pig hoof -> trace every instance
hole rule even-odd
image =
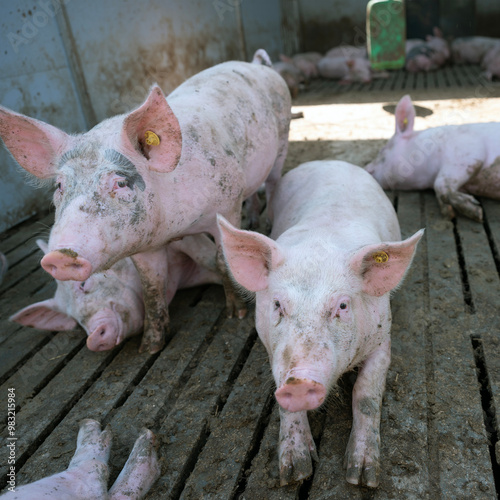
[[[153,342],[146,340],[144,336],[139,349],[139,353],[144,353],[146,352],[150,354],[154,354],[162,350],[165,344],[164,340]]]
[[[309,477],[313,473],[311,456],[308,454],[304,454],[298,455],[292,451],[289,451],[282,455],[280,469],[280,485],[284,486],[293,482],[299,482]]]
[[[356,485],[361,485],[374,488],[378,486],[379,482],[379,473],[378,454],[370,456],[367,449],[365,453],[357,454],[357,456],[347,453],[346,454],[344,462],[344,466],[347,470],[346,475],[346,481],[351,484]]]
[[[483,219],[483,213],[482,208],[477,200],[473,196],[463,193],[458,192],[454,192],[449,194],[449,200],[454,209],[463,215],[472,219],[481,223]]]

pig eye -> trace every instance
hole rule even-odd
[[[122,179],[124,178],[115,180],[113,187],[113,190],[129,187],[129,181],[126,179]]]
[[[275,310],[279,309],[280,307],[280,302],[277,300],[274,301],[274,306]]]
[[[344,310],[345,309],[347,308],[347,304],[343,302],[340,304],[340,309]]]

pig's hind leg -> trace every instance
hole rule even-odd
[[[280,426],[279,449],[280,482],[281,486],[294,482],[300,481],[310,476],[313,472],[312,465],[312,459],[318,460],[316,448],[310,429],[307,415],[307,411],[291,412],[285,410],[280,407]]]
[[[382,399],[384,391],[387,372],[390,362],[390,341],[388,340],[367,359],[360,370],[353,391],[353,424],[344,459],[344,466],[346,470],[346,481],[352,484],[377,487],[379,482],[380,428],[380,422]]]
[[[434,183],[434,188],[440,207],[442,215],[450,219],[455,216],[455,210],[468,217],[479,222],[483,221],[483,212],[479,203],[474,197],[458,190],[463,186],[481,170],[483,163],[478,161],[470,165],[463,165],[443,166]]]
[[[135,443],[132,451],[124,467],[109,492],[109,500],[139,500],[145,497],[151,487],[160,475],[161,471],[155,447],[156,446],[154,433],[147,429],[143,429],[141,434]]]

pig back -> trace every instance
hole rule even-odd
[[[199,169],[216,170],[219,178],[229,176],[228,190],[235,191],[241,188],[244,199],[255,192],[268,175],[277,157],[286,151],[291,113],[291,98],[287,87],[282,78],[273,70],[265,66],[243,62],[232,61],[217,65],[201,72],[187,80],[168,96],[167,100],[178,120],[182,131],[182,151],[178,169],[200,173]]]
[[[271,236],[274,240],[291,228],[297,232],[313,230],[317,233],[322,232],[337,241],[342,241],[342,246],[346,249],[353,249],[365,244],[383,241],[396,241],[401,239],[399,225],[395,211],[390,201],[374,178],[362,168],[342,161],[313,161],[301,165],[286,174],[279,183],[273,202],[273,210],[276,215]]]

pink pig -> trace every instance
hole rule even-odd
[[[93,351],[110,350],[127,338],[138,334],[142,331],[144,319],[144,307],[140,277],[130,257],[119,261],[108,270],[101,273],[95,273],[83,282],[69,281],[57,281],[57,289],[54,297],[28,306],[14,314],[9,319],[23,325],[51,331],[62,331],[74,329],[77,323],[87,332],[87,347]],[[169,279],[166,295],[166,301],[168,305],[178,289],[187,288],[207,283],[221,283],[217,274],[197,264],[185,251],[189,252],[192,240],[199,241],[200,237],[206,238],[206,248],[213,247],[211,253],[215,259],[215,246],[204,234],[195,237],[187,237],[180,241],[170,243],[168,247]],[[46,254],[48,250],[47,244],[41,240],[37,240],[38,245]]]
[[[282,78],[265,65],[233,61],[214,66],[188,79],[166,98],[158,86],[153,86],[145,102],[132,112],[105,120],[83,135],[69,135],[53,126],[0,107],[0,134],[9,150],[22,167],[38,177],[54,179],[56,216],[49,242],[49,252],[42,260],[42,267],[58,280],[85,281],[94,273],[103,271],[130,255],[141,277],[146,312],[141,351],[157,352],[163,347],[165,330],[169,323],[165,292],[168,275],[167,243],[182,236],[209,233],[215,238],[218,255],[208,263],[210,269],[219,271],[225,289],[228,314],[243,317],[248,310],[229,279],[221,253],[215,213],[223,214],[239,227],[243,201],[252,195],[265,181],[269,200],[280,176],[288,146],[288,133],[291,114],[290,94]]]
[[[80,424],[80,428],[77,439],[77,447],[73,457],[67,469],[62,472],[23,486],[9,488],[6,494],[2,495],[2,500],[119,500],[123,499],[138,500],[143,499],[159,476],[161,471],[155,447],[155,436],[150,430],[144,429],[136,441],[128,459],[124,467],[108,493],[107,481],[109,476],[108,461],[110,453],[112,435],[110,429],[101,430],[99,422],[91,419],[83,419]]]
[[[358,57],[354,58],[348,58],[341,56],[337,56],[333,57],[325,57],[320,60],[318,64],[318,69],[320,74],[323,78],[338,79],[345,83],[356,82],[362,82],[366,83],[372,81],[372,76],[371,65],[368,59]]]
[[[307,411],[320,407],[342,374],[358,366],[360,370],[353,391],[353,425],[345,457],[348,482],[373,487],[378,485],[379,465],[379,421],[386,376],[390,360],[390,293],[401,281],[412,260],[422,230],[402,242],[398,222],[392,205],[378,184],[362,168],[340,161],[315,161],[303,164],[285,175],[279,183],[273,202],[274,224],[270,238],[258,233],[236,229],[220,215],[219,220],[225,257],[235,280],[245,288],[256,293],[256,329],[267,350],[277,388],[275,395],[280,406],[280,429],[279,452],[281,485],[302,480],[312,473],[311,457],[317,457],[307,418]]]
[[[457,38],[451,42],[451,50],[453,62],[457,64],[480,64],[487,52],[492,48],[500,45],[500,38],[473,36],[475,37],[463,37]]]
[[[485,70],[484,75],[487,79],[491,81],[495,77],[500,79],[500,43],[499,45],[491,48],[487,51],[481,63],[481,67]]]
[[[378,154],[377,158],[365,167],[385,189],[413,190],[434,188],[443,215],[451,218],[455,216],[455,210],[477,221],[482,221],[482,209],[473,195],[500,199],[500,123],[484,123],[442,126],[417,132],[413,131],[415,115],[415,110],[410,97],[406,95],[399,102],[395,110],[396,130],[394,135]]]

